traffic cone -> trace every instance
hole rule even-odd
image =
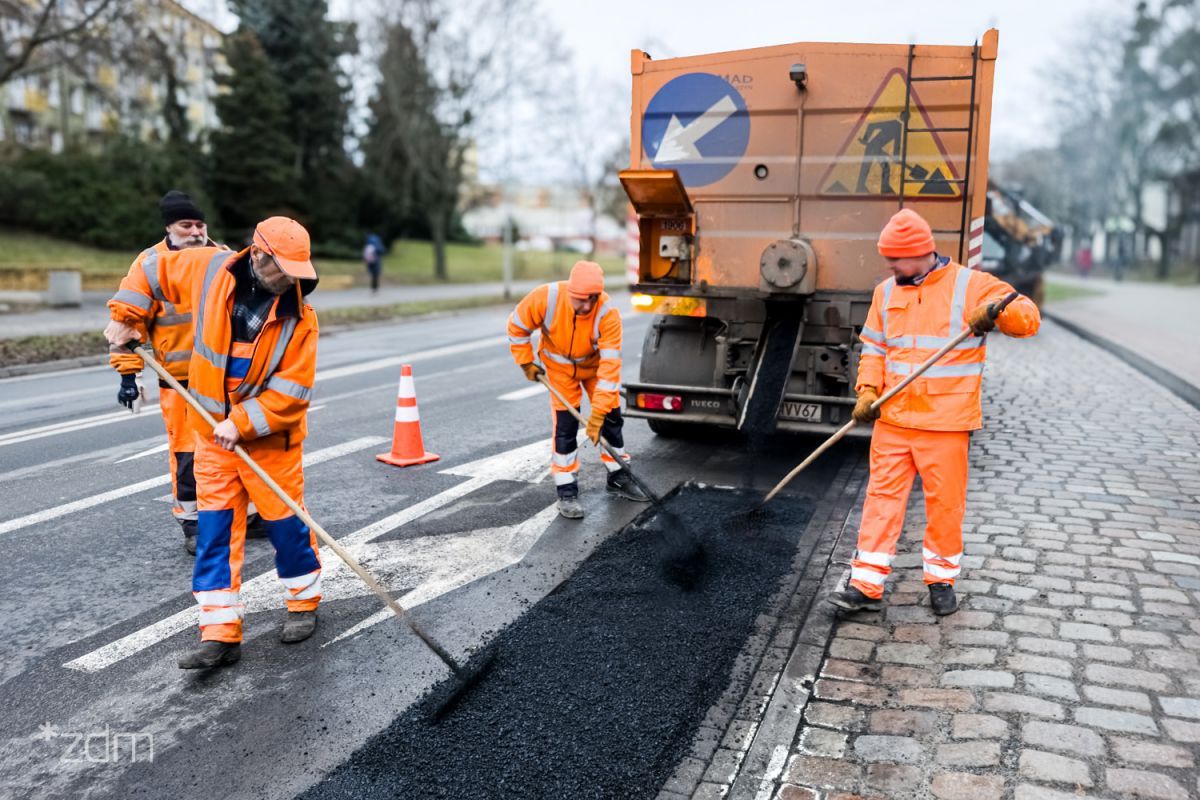
[[[439,459],[438,455],[425,451],[421,433],[417,403],[411,365],[402,365],[395,418],[393,440],[391,452],[376,455],[378,461],[401,467],[435,461]]]

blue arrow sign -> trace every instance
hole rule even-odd
[[[688,73],[672,79],[657,92],[647,105],[642,122],[642,143],[655,169],[677,169],[685,186],[700,186],[714,183],[727,175],[744,155],[749,140],[750,120],[745,102],[738,90],[721,77],[706,73]]]

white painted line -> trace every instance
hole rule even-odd
[[[401,365],[498,346],[507,342],[506,335],[480,339],[432,349],[376,359],[356,364],[320,371],[316,375],[316,381],[336,379]],[[142,415],[134,415],[126,411],[118,411],[0,435],[0,447],[120,421],[135,419]],[[143,414],[159,410],[159,406],[155,404],[142,408]]]
[[[497,399],[503,401],[517,401],[534,397],[539,395],[549,393],[545,386],[539,383],[535,385],[500,395]]]
[[[46,378],[81,374],[85,373],[102,371],[111,371],[113,368],[106,363],[102,365],[73,368],[51,372],[43,372],[5,378],[0,379],[0,384],[31,381]]]
[[[86,509],[170,483],[170,475],[162,475],[153,478],[98,494],[11,520],[0,522],[0,534],[8,533]],[[377,445],[387,441],[386,437],[372,436],[357,439],[313,452],[305,456],[303,462],[305,467],[310,467],[328,460]]]
[[[467,475],[470,479],[377,521],[339,539],[339,544],[349,549],[365,545],[373,540],[498,480],[530,481],[539,480],[544,472],[536,472],[532,467],[536,452],[545,462],[545,443],[540,441],[463,465],[440,471],[440,474]],[[99,671],[198,624],[198,613],[194,605],[64,664],[68,668],[89,672]],[[242,592],[263,592],[262,597],[274,596],[276,604],[282,597],[275,574],[273,570],[243,582]],[[247,611],[261,610],[247,603]]]
[[[113,463],[119,464],[149,456],[158,453],[165,452],[169,446],[169,441],[165,441],[160,444],[150,448],[118,460]]]

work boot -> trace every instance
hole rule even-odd
[[[881,611],[884,606],[882,598],[870,598],[854,586],[848,586],[842,591],[833,593],[826,598],[830,603],[840,608],[850,611]]]
[[[577,496],[564,497],[560,496],[558,500],[558,510],[561,516],[568,519],[582,519],[584,516],[584,510],[579,501]]]
[[[633,480],[627,471],[621,470],[608,473],[607,484],[607,492],[635,502],[649,502],[650,498]]]
[[[189,519],[180,521],[184,537],[184,545],[185,549],[189,555],[195,556],[196,552],[196,537],[198,529],[198,521]]]
[[[957,612],[958,605],[955,593],[952,585],[948,583],[933,583],[928,586],[930,598],[930,605],[934,615],[944,616]]]
[[[245,538],[250,539],[257,539],[268,538],[269,535],[264,522],[258,513],[251,513],[247,515]]]
[[[318,621],[316,609],[311,611],[289,611],[283,624],[280,635],[280,641],[286,643],[297,643],[310,637],[315,630]]]
[[[180,669],[206,669],[236,663],[240,658],[240,643],[236,642],[208,641],[203,641],[198,647],[181,657],[177,662]]]

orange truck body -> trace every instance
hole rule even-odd
[[[630,416],[646,417],[660,433],[687,423],[757,430],[833,430],[848,419],[861,328],[874,286],[889,275],[875,247],[881,226],[902,206],[919,211],[934,227],[938,252],[970,267],[979,263],[986,203],[991,100],[999,33],[992,28],[975,45],[955,46],[800,43],[657,61],[638,49],[632,52],[631,167],[619,175],[638,217],[640,248],[634,308],[659,315],[644,344],[641,382],[626,384]]]

